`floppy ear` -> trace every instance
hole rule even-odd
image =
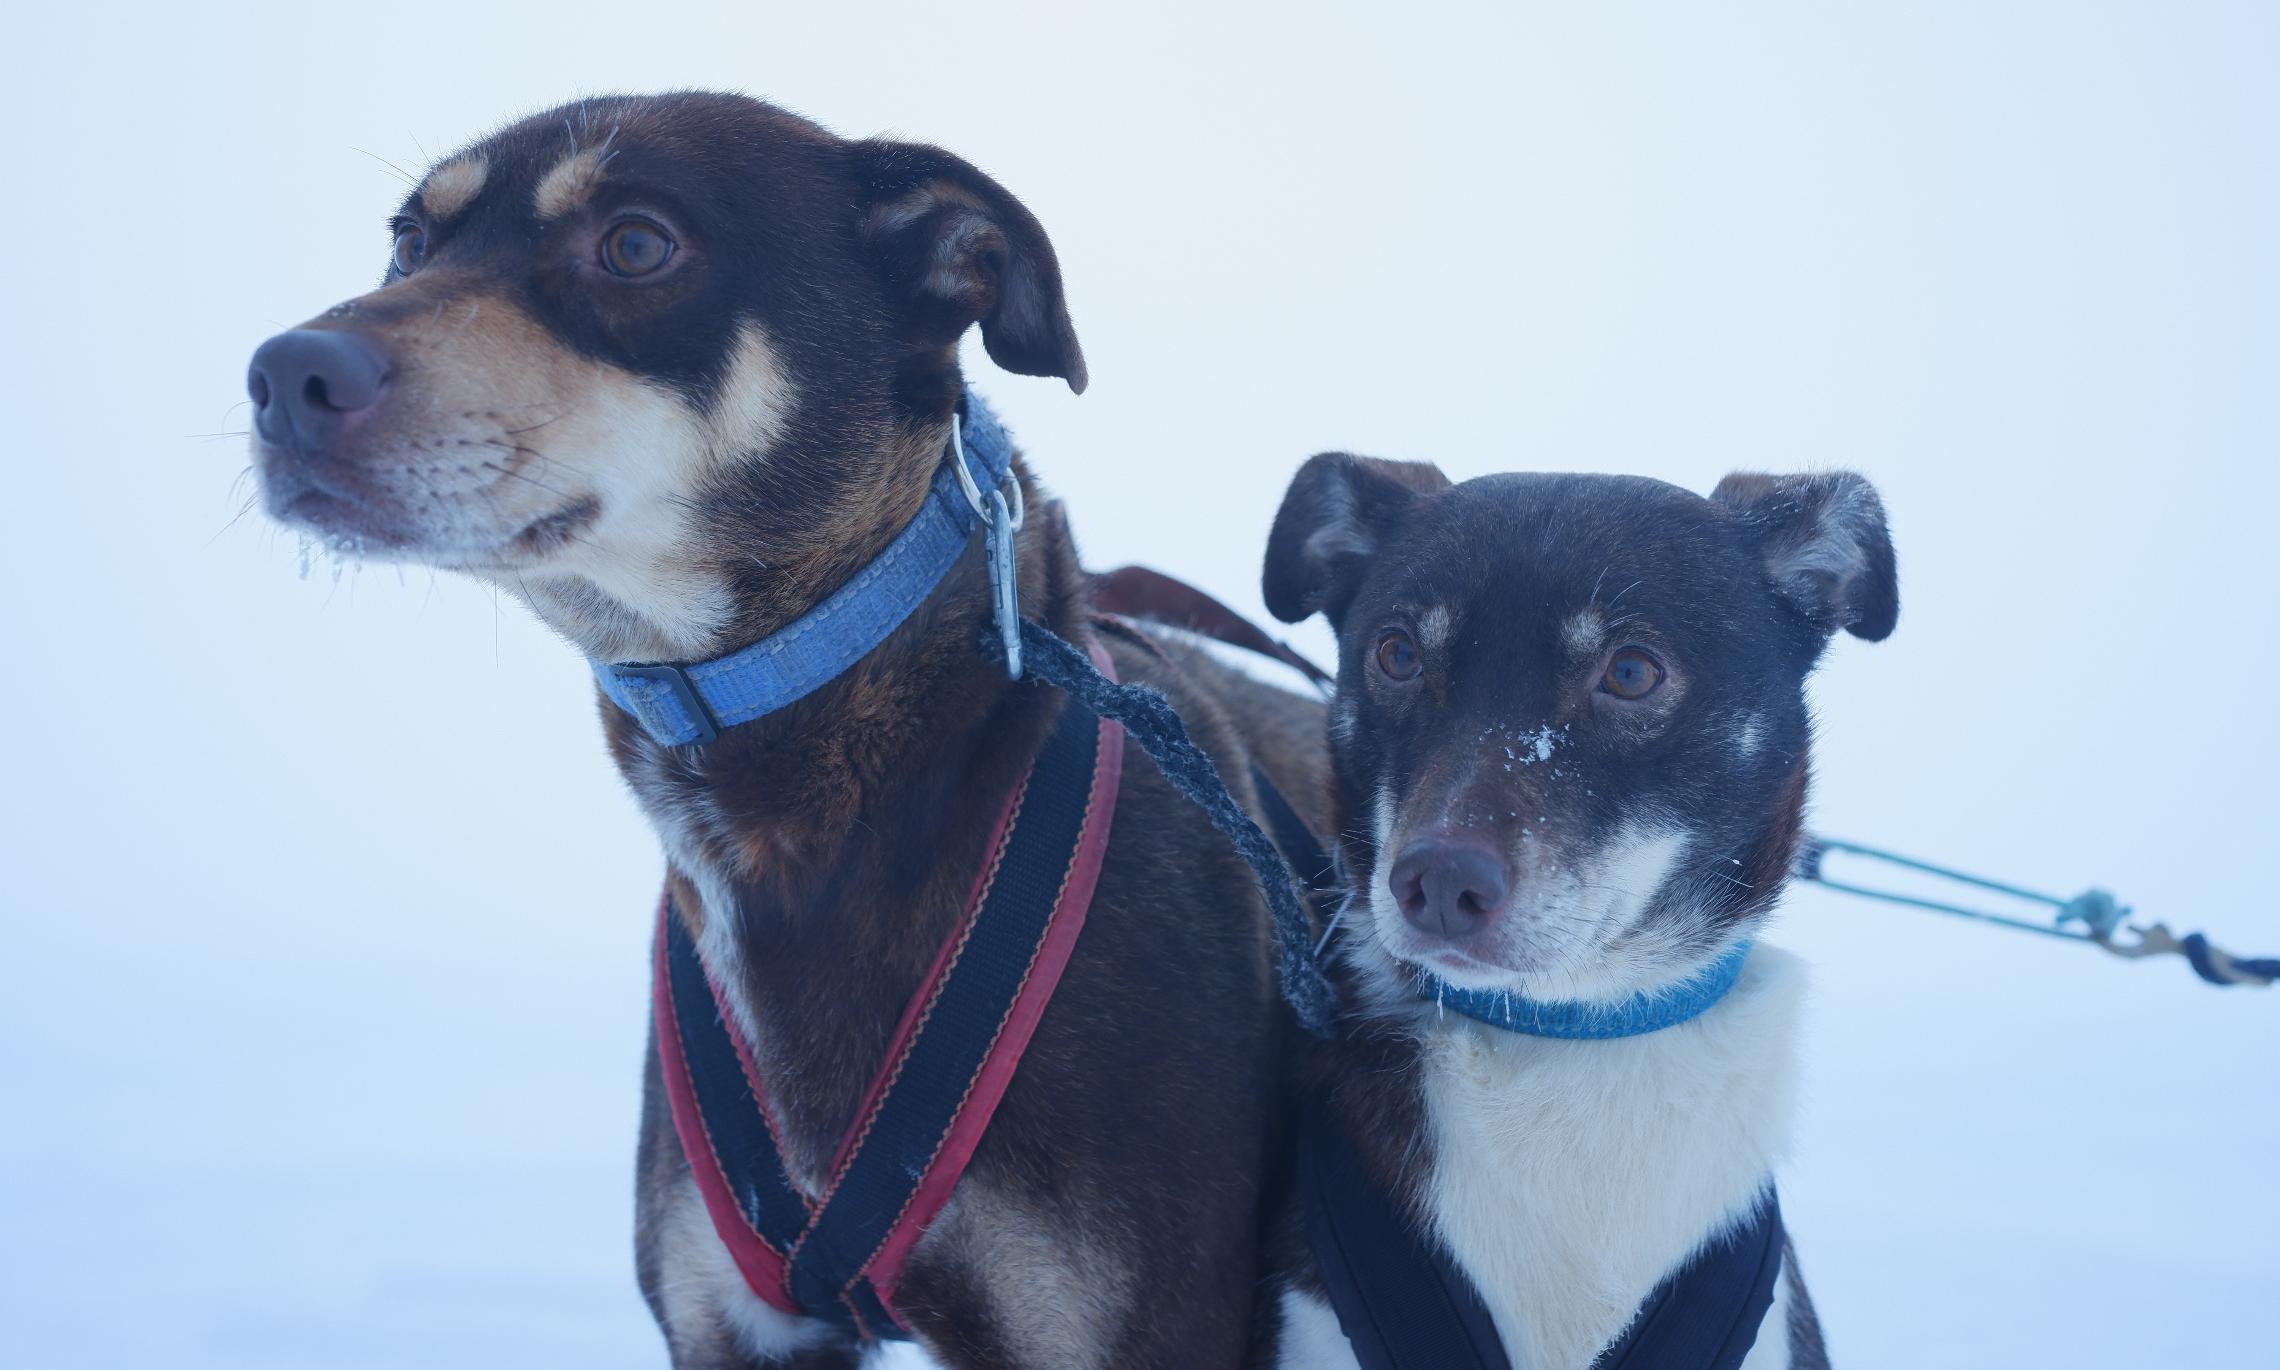
[[[1264,599],[1268,609],[1285,622],[1298,622],[1316,612],[1324,612],[1336,627],[1357,589],[1366,564],[1408,509],[1420,499],[1450,487],[1447,477],[1433,464],[1358,457],[1343,453],[1325,453],[1309,458],[1292,481],[1276,517],[1269,539],[1263,578]]]
[[[1883,507],[1874,487],[1851,471],[1782,476],[1737,472],[1720,481],[1711,498],[1739,513],[1759,545],[1770,587],[1826,635],[1842,628],[1865,640],[1881,641],[1895,628],[1898,610],[1896,564]]]
[[[964,160],[935,147],[873,139],[853,145],[866,199],[861,229],[880,258],[916,343],[927,348],[953,348],[968,327],[979,322],[987,352],[1001,367],[1021,374],[1062,377],[1079,394],[1087,385],[1086,365],[1065,305],[1057,258],[1039,222],[1010,193]]]

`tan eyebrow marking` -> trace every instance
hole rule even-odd
[[[1446,646],[1452,626],[1452,616],[1450,610],[1444,605],[1437,604],[1429,608],[1418,623],[1418,643],[1421,649],[1430,653],[1438,653]]]
[[[470,155],[447,162],[430,173],[419,192],[419,198],[429,214],[442,219],[460,212],[479,194],[487,179],[487,160],[479,155]]]
[[[1562,629],[1563,646],[1576,657],[1585,657],[1595,654],[1605,640],[1608,629],[1604,618],[1597,606],[1590,606],[1578,612],[1564,623]]]
[[[557,218],[579,207],[597,182],[608,155],[603,148],[591,148],[573,153],[552,167],[537,184],[534,195],[534,209],[541,219]]]

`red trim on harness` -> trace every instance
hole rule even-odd
[[[679,1032],[665,956],[665,918],[672,916],[662,902],[653,958],[653,1017],[658,1038],[659,1062],[677,1138],[714,1227],[748,1286],[757,1296],[779,1310],[798,1317],[800,1310],[788,1287],[786,1258],[753,1228],[727,1185],[726,1175],[698,1106]],[[737,1036],[735,1023],[722,1009],[732,1038]]]
[[[887,1048],[880,1067],[854,1114],[856,1121],[843,1137],[827,1169],[831,1177],[825,1196],[838,1185],[861,1142],[867,1136],[889,1089],[900,1075],[915,1037],[937,1002],[943,982],[965,947],[1005,855],[1008,841],[1029,787],[1026,773],[1009,794],[985,847],[987,858],[970,887],[961,919],[941,946],[932,965],[909,1001]]]
[[[907,1255],[949,1199],[996,1111],[1068,962],[1086,918],[1104,860],[1120,784],[1124,746],[1122,726],[1104,718],[1099,722],[1098,757],[1086,817],[1048,928],[1023,985],[956,1114],[944,1140],[889,1234],[863,1269],[892,1313],[894,1288]],[[1095,640],[1086,645],[1104,674],[1114,678],[1110,661]]]
[[[725,1031],[762,1120],[779,1157],[789,1156],[781,1125],[764,1084],[756,1059],[736,1013],[707,968],[705,975],[706,983]],[[819,1202],[802,1192],[798,1195],[812,1217]]]

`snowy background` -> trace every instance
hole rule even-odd
[[[2280,11],[2267,4],[1968,3],[1872,7],[1251,7],[705,6],[22,8],[0,57],[8,212],[0,217],[8,732],[0,813],[0,1363],[12,1367],[565,1367],[662,1365],[629,1262],[630,1160],[656,850],[604,757],[581,665],[512,604],[421,571],[312,569],[244,501],[241,374],[254,343],[377,278],[397,176],[515,113],[591,91],[703,84],[765,93],[840,130],[937,140],[1001,176],[1053,233],[1095,380],[1087,396],[973,365],[1101,564],[1154,560],[1255,611],[1258,550],[1287,474],[1320,447],[1437,459],[1458,476],[1519,467],[1643,471],[1704,490],[1730,467],[1857,466],[1885,490],[1903,560],[1903,626],[1887,645],[1841,644],[1819,681],[1821,826],[2069,893],[2093,882],[2248,952],[2278,952],[2273,520],[2280,478]],[[2184,970],[1801,892],[1780,935],[1817,964],[1809,1120],[1783,1196],[1843,1366],[2242,1365],[2280,1277],[2280,994],[2202,989]]]

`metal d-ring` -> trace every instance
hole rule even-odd
[[[950,458],[952,466],[959,484],[974,513],[986,523],[991,513],[983,493],[969,470],[962,430],[962,423],[957,412],[953,409]]]
[[[993,512],[989,497],[974,479],[966,458],[960,416],[953,410],[952,419],[952,466],[962,491],[977,516],[987,525],[993,520]],[[1011,490],[1011,529],[1018,532],[1025,520],[1025,495],[1016,474],[1009,468],[1001,484],[1003,488]]]
[[[1009,531],[1019,531],[1024,524],[1026,512],[1025,497],[1021,483],[1016,475],[1009,467],[1003,488],[1011,491],[1011,507]]]

